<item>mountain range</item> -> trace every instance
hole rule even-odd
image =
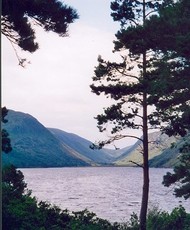
[[[109,149],[93,150],[90,148],[91,142],[75,134],[66,132],[62,130],[53,128],[45,128],[37,119],[26,113],[9,110],[7,117],[8,122],[2,124],[2,128],[6,129],[10,137],[13,150],[9,154],[2,153],[2,164],[14,164],[17,168],[32,167],[55,167],[88,166],[100,166],[104,165],[127,166],[134,166],[134,162],[138,164],[142,164],[141,144],[139,140],[133,145],[122,149],[116,150]],[[150,160],[150,166],[155,167],[170,167],[176,164],[177,158],[179,154],[179,147],[171,148],[171,143],[176,142],[180,144],[176,146],[181,146],[185,140],[181,139],[177,139],[173,137],[169,137],[166,135],[159,132],[155,132],[150,134],[149,133],[150,146],[149,144]]]

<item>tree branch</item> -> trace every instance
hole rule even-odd
[[[143,165],[141,164],[139,164],[131,160],[129,162],[133,163],[134,164],[139,167],[143,168]]]

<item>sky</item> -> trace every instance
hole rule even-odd
[[[9,41],[4,37],[2,37],[2,105],[10,109],[30,114],[46,127],[57,128],[70,133],[74,133],[93,142],[106,139],[109,133],[102,134],[98,130],[96,121],[94,117],[102,112],[104,107],[108,106],[108,100],[103,96],[98,96],[92,93],[89,86],[93,83],[92,78],[94,75],[94,70],[98,63],[97,60],[99,54],[107,60],[119,60],[119,54],[113,54],[113,41],[115,38],[115,34],[120,28],[119,23],[112,20],[109,0],[65,0],[66,4],[76,9],[80,18],[73,23],[69,25],[69,37],[61,37],[51,32],[44,32],[41,28],[36,28],[36,40],[39,44],[39,48],[36,52],[32,54],[18,50],[20,56],[30,62],[23,68],[19,65],[14,51]],[[118,147],[124,147],[134,143],[135,140],[129,139],[120,143]],[[135,134],[133,130],[129,134]]]

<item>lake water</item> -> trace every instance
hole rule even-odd
[[[97,214],[97,216],[111,221],[123,222],[128,220],[133,212],[139,214],[141,202],[142,186],[142,168],[118,167],[84,167],[82,168],[78,167],[76,168],[48,168],[26,169],[20,169],[23,173],[25,177],[25,181],[28,185],[28,188],[32,190],[32,194],[38,198],[38,201],[48,201],[53,204],[57,205],[63,209],[67,209],[70,211],[81,211],[86,208],[91,211]],[[190,212],[189,200],[185,201],[183,198],[177,199],[172,194],[172,188],[167,188],[162,185],[163,176],[167,171],[171,171],[171,169],[164,169],[150,168],[150,184],[149,207],[157,206],[161,209],[170,212],[173,208],[182,204],[186,209],[186,211]]]

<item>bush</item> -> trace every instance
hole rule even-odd
[[[147,230],[190,230],[190,214],[186,213],[185,209],[181,206],[178,207],[173,209],[173,211],[169,214],[168,212],[162,211],[155,207],[150,212],[149,210],[147,221]]]

